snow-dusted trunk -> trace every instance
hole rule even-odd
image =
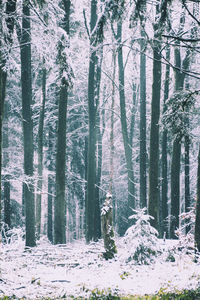
[[[171,171],[171,223],[170,232],[171,238],[177,238],[175,234],[175,230],[178,229],[179,225],[180,202],[180,177],[181,155],[181,141],[183,136],[179,132],[174,136],[172,156]],[[190,50],[187,50],[185,57],[183,61],[181,59],[180,48],[180,44],[178,43],[174,53],[176,69],[175,70],[175,92],[182,91],[184,87],[185,73],[181,72],[181,69],[186,70],[188,69],[190,60]]]
[[[160,223],[161,225],[161,234],[163,237],[163,235],[165,231],[168,237],[168,227],[166,218],[168,217],[168,203],[167,205],[168,199],[167,193],[168,191],[168,178],[167,157],[167,151],[168,145],[167,141],[168,141],[167,129],[165,128],[163,129],[162,140],[162,151],[161,172],[162,176],[161,189],[161,208],[162,206],[161,213]],[[166,100],[167,100],[169,96],[169,92],[170,72],[170,66],[168,63],[166,66],[165,75],[164,94],[163,113],[164,115],[167,109],[166,104]],[[167,46],[166,53],[166,57],[167,61],[170,61],[170,48],[171,47]]]
[[[121,42],[122,42],[122,21],[120,20],[117,25],[117,40],[119,45],[118,52],[118,61],[119,83],[119,87],[120,107],[121,125],[125,154],[126,164],[128,175],[128,197],[127,218],[128,218],[130,207],[134,209],[135,207],[135,198],[134,200],[135,192],[134,175],[133,171],[132,152],[131,146],[128,134],[127,119],[126,109],[125,98],[125,94],[124,87],[125,89],[124,74],[123,54]]]
[[[53,243],[53,202],[54,198],[53,196],[55,193],[55,175],[54,177],[55,171],[53,165],[52,157],[54,141],[54,134],[53,129],[51,124],[49,124],[49,128],[48,145],[48,153],[50,160],[48,167],[49,174],[48,175],[48,203],[47,222],[47,235],[50,242]]]
[[[8,116],[9,106],[8,102],[5,102],[4,107],[4,115],[3,134],[3,164],[5,169],[8,168],[9,160],[9,137],[8,120]],[[3,195],[4,203],[4,221],[7,225],[8,226],[7,228],[9,229],[11,225],[11,216],[10,197],[10,178],[9,174],[5,174],[3,177],[4,185],[4,191]]]
[[[67,112],[68,92],[71,78],[71,74],[64,48],[66,45],[62,43],[62,37],[58,47],[58,57],[60,72],[61,82],[60,91],[60,95],[58,109],[58,125],[57,138],[56,161],[56,194],[54,206],[54,244],[66,244],[66,199],[65,195],[66,177],[66,134]],[[69,0],[63,1],[65,11],[64,28],[69,38],[69,22],[71,1]],[[65,75],[66,69],[69,74]]]
[[[144,52],[145,50],[145,33],[143,28],[141,28],[141,36],[142,38],[140,44],[140,52],[141,50],[140,57],[140,205],[142,208],[147,207],[147,174],[146,176],[147,160],[146,139],[146,56]]]
[[[199,148],[198,161],[197,178],[197,192],[196,209],[195,226],[195,245],[197,248],[199,252],[200,250],[200,146]]]
[[[164,29],[165,22],[167,17],[167,6],[170,1],[164,0],[156,5],[156,17],[154,27],[153,55],[153,78],[152,91],[151,114],[150,139],[149,168],[149,194],[148,213],[155,218],[151,220],[151,225],[158,230],[159,224],[159,202],[160,198],[159,181],[159,131],[160,109],[160,103],[161,81],[161,71],[162,73],[161,64],[162,36]]]
[[[0,199],[1,199],[2,188],[1,183],[2,159],[2,134],[3,120],[3,116],[5,97],[6,91],[7,73],[5,69],[5,67],[7,56],[6,58],[3,52],[4,43],[6,42],[9,47],[12,43],[12,38],[14,27],[14,13],[16,9],[16,0],[12,0],[14,1],[7,1],[6,4],[6,17],[7,33],[3,32],[3,26],[2,22],[3,18],[3,11],[4,7],[3,5],[3,1],[0,1],[0,12],[1,16],[0,21]],[[0,200],[0,230],[1,232],[1,202]]]
[[[105,251],[103,254],[105,259],[112,259],[117,252],[117,251],[114,239],[114,233],[112,220],[113,216],[112,205],[112,196],[111,194],[107,194],[106,197],[106,199],[101,210],[101,217],[102,233],[104,244]]]
[[[152,92],[151,115],[150,141],[150,150],[149,173],[149,206],[148,211],[149,215],[155,217],[151,221],[152,226],[158,229],[159,200],[159,182],[158,178],[159,156],[159,129],[160,107],[160,100],[161,78],[161,42],[155,39],[154,43],[153,56],[153,79]]]
[[[88,140],[87,173],[87,186],[86,209],[86,241],[88,242],[95,239],[96,234],[94,231],[95,214],[96,202],[96,191],[95,187],[96,181],[96,125],[96,116],[95,89],[95,70],[97,62],[97,56],[95,48],[96,43],[95,42],[95,38],[91,36],[90,43],[90,59],[89,64],[88,87],[88,101],[89,123],[89,135]],[[97,0],[91,0],[91,11],[90,28],[91,33],[96,25],[97,19]]]
[[[44,118],[45,111],[46,93],[46,70],[45,66],[43,66],[42,75],[42,101],[40,109],[39,123],[38,134],[38,180],[37,184],[36,211],[36,228],[37,238],[41,237],[40,236],[41,228],[41,203],[42,195],[43,175],[43,138]]]
[[[30,247],[35,246],[35,207],[34,198],[33,175],[33,133],[32,112],[31,108],[32,100],[32,86],[31,63],[31,34],[30,13],[30,9],[28,3],[24,0],[23,3],[22,33],[21,36],[21,72],[22,94],[22,111],[23,123],[24,145],[24,171],[26,178],[25,178],[27,182],[24,186],[25,212],[26,222],[26,246]]]
[[[68,90],[67,86],[63,85],[60,90],[59,108],[58,117],[58,132],[57,141],[56,164],[56,194],[54,206],[54,244],[62,244],[66,243],[66,232],[65,228],[66,222],[65,217],[66,219],[66,210],[65,187],[65,180],[66,158],[66,120],[67,110]]]

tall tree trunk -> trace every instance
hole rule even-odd
[[[6,43],[11,45],[12,43],[12,38],[14,27],[14,13],[16,9],[16,0],[8,0],[6,3],[6,22],[7,28],[8,30],[6,35],[3,31],[2,17],[1,15],[0,22],[0,233],[1,231],[1,193],[2,193],[1,189],[2,189],[1,183],[2,161],[2,134],[3,118],[3,114],[5,98],[6,89],[7,73],[4,67],[5,67],[6,62],[6,58],[3,52],[3,39],[5,38]],[[2,0],[0,2],[0,12],[3,16],[3,5]]]
[[[37,238],[41,237],[40,236],[41,230],[41,203],[42,195],[43,175],[43,138],[44,118],[45,111],[46,93],[46,69],[44,65],[43,64],[42,76],[42,102],[40,110],[39,122],[38,135],[38,178],[37,187],[36,208],[36,228]],[[45,62],[42,63],[44,64]]]
[[[33,135],[32,112],[31,110],[32,98],[31,57],[31,38],[30,13],[29,4],[24,0],[23,3],[22,31],[21,38],[21,72],[22,94],[22,109],[23,123],[24,145],[24,170],[26,183],[24,187],[25,208],[26,224],[26,246],[30,247],[35,246],[35,208],[34,199],[33,176]]]
[[[61,86],[59,103],[58,122],[57,148],[56,157],[56,196],[54,206],[54,244],[66,244],[66,235],[65,224],[66,211],[65,188],[65,180],[66,158],[66,121],[67,109],[68,93],[68,89],[65,85]]]
[[[49,170],[48,179],[48,204],[47,227],[47,235],[50,242],[53,243],[53,196],[55,192],[55,177],[53,173],[54,171],[52,160],[53,146],[53,139],[54,135],[53,130],[51,124],[49,124],[49,136],[48,149],[50,162],[48,166],[48,172]]]
[[[167,0],[163,0],[158,4],[156,6],[156,15],[154,27],[153,57],[153,80],[152,91],[151,114],[150,142],[150,150],[149,173],[149,203],[148,211],[150,215],[154,218],[151,222],[152,226],[154,226],[158,231],[159,223],[159,202],[160,198],[159,181],[158,177],[159,175],[159,130],[160,108],[160,102],[161,80],[161,60],[162,38],[162,34],[167,16],[167,5],[171,2]]]
[[[197,248],[199,252],[200,250],[200,148],[199,146],[198,162],[197,179],[197,196],[196,209],[195,226],[195,245]]]
[[[65,185],[66,178],[65,174],[66,164],[66,131],[67,111],[68,91],[70,82],[68,82],[69,78],[68,76],[67,80],[63,74],[61,79],[60,96],[59,102],[58,121],[57,145],[56,160],[56,196],[54,206],[54,244],[66,244],[66,208],[65,189]],[[65,9],[64,28],[69,37],[69,24],[70,10],[71,0],[63,0],[63,2]],[[60,66],[61,71],[65,70],[65,64],[68,64],[67,60],[64,64]],[[59,57],[61,64],[63,64],[63,58]],[[61,49],[58,51],[62,51],[62,45],[60,45]]]
[[[127,121],[126,111],[125,98],[125,94],[124,87],[125,89],[124,78],[124,73],[123,54],[121,42],[122,42],[122,24],[121,20],[119,20],[117,26],[117,38],[119,47],[118,48],[118,61],[119,83],[119,88],[120,104],[120,108],[121,124],[123,140],[125,153],[126,163],[128,175],[128,200],[127,217],[129,216],[131,212],[130,208],[135,208],[135,192],[134,175],[133,170],[132,155],[132,151],[128,134]]]
[[[9,137],[8,120],[8,116],[9,106],[8,102],[5,102],[4,107],[5,112],[4,115],[3,135],[3,158],[4,162],[3,162],[5,170],[7,167],[8,169],[9,159],[9,151],[8,153],[9,147]],[[9,174],[5,174],[3,180],[4,178],[4,221],[7,225],[7,229],[10,229],[11,224],[11,220],[10,197],[10,178]]]
[[[145,33],[143,29],[144,28],[141,28],[140,57],[140,205],[142,208],[147,207],[147,177],[146,173],[147,161],[146,138],[146,56],[144,52],[145,50]]]
[[[171,218],[172,218],[171,222],[170,237],[174,239],[177,238],[175,234],[175,230],[179,227],[179,223],[180,201],[180,175],[181,153],[181,144],[182,136],[178,134],[179,135],[175,135],[173,143],[172,159],[171,168]],[[179,43],[178,43],[174,53],[176,69],[175,70],[175,92],[181,91],[182,90],[184,86],[185,74],[180,71],[181,67],[185,70],[187,70],[189,66],[190,58],[190,50],[187,50],[185,57],[182,63],[181,58]]]
[[[102,119],[104,119],[104,113],[103,109],[101,115],[99,110],[98,109],[96,120],[97,147],[97,165],[96,172],[97,170],[96,177],[96,203],[94,221],[95,219],[94,226],[94,239],[97,240],[101,237],[101,222],[100,201],[100,187],[101,183],[102,163],[102,140],[104,132],[104,120],[103,122],[102,129],[100,128],[101,124],[101,116],[102,114]],[[101,71],[103,56],[103,49],[101,49],[99,54],[98,55],[97,60],[96,81],[95,95],[96,103],[99,103],[100,92],[101,76]]]
[[[95,47],[94,37],[90,39],[90,58],[89,65],[88,88],[88,97],[89,119],[89,127],[88,150],[88,154],[87,163],[88,161],[87,170],[87,188],[86,211],[86,241],[89,242],[95,238],[94,225],[95,220],[94,218],[95,214],[96,202],[95,188],[96,180],[96,159],[95,155],[96,149],[96,109],[97,109],[95,101],[95,70],[97,62],[97,57],[96,50],[92,47]],[[97,18],[97,0],[91,0],[91,10],[90,31],[92,32],[96,24]]]
[[[186,213],[190,211],[191,204],[190,195],[190,138],[188,134],[187,135],[186,133],[184,142],[185,152],[184,162],[185,166],[185,211]],[[185,122],[186,127],[189,128],[190,125],[189,118],[187,115]],[[186,232],[187,234],[190,230],[190,226],[188,224],[186,227]],[[189,85],[187,81],[186,85],[186,89],[189,90]]]
[[[168,236],[168,227],[167,223],[168,211],[168,195],[167,197],[168,191],[168,178],[167,157],[167,150],[168,146],[167,143],[168,139],[167,130],[166,128],[163,129],[162,142],[162,156],[161,169],[162,173],[161,194],[161,223],[161,233],[162,237],[165,231],[167,238]],[[170,66],[168,63],[166,66],[165,74],[164,93],[163,114],[165,113],[167,108],[166,105],[166,100],[168,99],[169,95],[169,91],[170,71]],[[170,48],[171,47],[167,46],[166,53],[166,57],[167,61],[170,61]]]
[[[158,178],[159,156],[159,129],[160,107],[160,100],[161,78],[161,44],[155,40],[154,42],[153,57],[153,79],[152,92],[151,115],[150,141],[150,151],[149,174],[149,214],[155,218],[151,222],[152,226],[158,229],[158,224],[159,202],[159,182]]]
[[[116,201],[114,196],[113,198],[113,186],[114,168],[114,119],[115,101],[115,86],[116,68],[116,50],[117,49],[113,48],[112,58],[113,62],[113,66],[112,83],[112,91],[111,110],[111,114],[110,118],[111,122],[110,133],[110,174],[109,191],[112,196],[113,208],[113,221],[115,227],[116,219]]]

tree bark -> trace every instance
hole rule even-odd
[[[197,178],[197,192],[196,209],[195,226],[195,245],[197,248],[199,252],[200,250],[200,146],[199,148],[198,161]]]
[[[97,56],[95,48],[95,42],[94,37],[90,39],[90,59],[89,64],[88,87],[88,98],[89,120],[89,134],[88,141],[87,176],[87,188],[86,211],[86,241],[89,242],[95,238],[94,225],[95,220],[94,218],[95,214],[96,202],[96,192],[95,188],[96,180],[96,159],[95,155],[96,149],[96,111],[97,109],[95,101],[95,70],[97,62]],[[92,32],[96,24],[97,18],[97,0],[91,0],[91,10],[90,31]]]
[[[3,135],[3,160],[4,160],[3,164],[5,169],[8,168],[9,160],[9,138],[8,119],[9,106],[8,102],[5,102],[4,105],[4,112],[5,110],[4,116]],[[4,183],[4,221],[7,225],[7,229],[10,229],[11,225],[11,216],[10,197],[10,178],[9,174],[5,174],[3,177]]]
[[[159,129],[160,107],[160,100],[161,78],[161,44],[155,40],[154,44],[153,55],[153,79],[152,92],[151,115],[150,141],[150,150],[149,173],[149,207],[148,211],[149,215],[153,216],[155,218],[151,221],[151,225],[158,230],[158,225],[159,203],[159,182],[158,178],[159,158]]]
[[[58,119],[57,145],[56,160],[56,194],[54,206],[54,244],[66,244],[66,208],[65,189],[65,185],[66,178],[65,174],[66,164],[66,131],[67,113],[67,109],[69,82],[68,83],[69,77],[66,79],[62,73],[60,92]],[[69,23],[71,0],[63,0],[65,11],[64,28],[69,37]],[[64,65],[60,65],[61,71],[67,67]],[[64,64],[68,64],[67,60]],[[63,63],[63,60],[60,61]]]
[[[163,127],[162,144],[162,158],[161,167],[162,173],[161,194],[161,223],[161,234],[163,237],[164,233],[166,233],[166,237],[168,237],[168,227],[167,223],[168,211],[168,173],[167,162],[168,136],[167,129]],[[164,93],[163,114],[163,116],[167,109],[166,104],[166,100],[168,99],[169,95],[169,91],[170,71],[170,64],[166,65],[165,76]],[[170,47],[168,46],[166,50],[166,58],[168,62],[170,59]]]
[[[43,66],[42,75],[42,102],[40,110],[39,122],[38,135],[38,177],[37,188],[36,207],[36,228],[37,238],[41,237],[40,236],[41,230],[41,203],[42,195],[43,175],[43,138],[44,118],[45,111],[46,93],[46,70],[45,66]]]
[[[134,176],[132,158],[132,151],[128,134],[127,121],[126,111],[125,98],[125,94],[124,87],[125,89],[124,77],[124,73],[123,54],[121,42],[122,34],[122,24],[121,19],[119,22],[118,20],[117,31],[118,51],[118,61],[119,83],[119,88],[120,104],[120,108],[121,124],[123,140],[125,153],[126,164],[128,175],[128,200],[127,215],[127,219],[131,212],[130,208],[134,209],[135,207],[135,191]]]
[[[49,159],[50,161],[48,167],[49,174],[48,175],[48,205],[47,228],[47,235],[50,242],[53,243],[53,201],[54,197],[53,196],[55,192],[55,177],[53,173],[54,172],[55,172],[53,165],[52,157],[53,149],[53,139],[54,135],[52,126],[49,123],[49,135],[48,139],[49,139],[48,145]]]
[[[146,139],[146,56],[144,52],[145,50],[145,33],[143,29],[141,28],[140,57],[140,205],[142,208],[147,207],[147,178],[146,174],[147,160]]]
[[[24,145],[24,170],[26,183],[24,187],[25,208],[26,224],[26,246],[31,247],[36,246],[35,239],[35,206],[34,199],[33,176],[33,134],[32,113],[31,109],[32,99],[32,87],[31,64],[31,34],[30,13],[29,4],[24,0],[23,3],[22,33],[21,38],[21,72],[22,94],[22,109],[23,123]]]
[[[2,215],[1,201],[2,187],[1,183],[2,161],[2,134],[3,118],[4,106],[6,90],[7,74],[6,69],[5,71],[6,58],[3,52],[3,39],[4,37],[6,43],[11,45],[12,43],[12,38],[14,27],[14,13],[16,9],[16,0],[8,0],[6,3],[6,24],[8,29],[8,33],[6,36],[4,32],[3,33],[2,22],[2,16],[0,19],[0,72],[0,233],[1,231],[1,217],[2,219],[1,213]],[[0,12],[3,13],[3,4],[1,0],[0,3]]]
[[[66,121],[67,109],[68,93],[68,89],[65,85],[61,86],[59,103],[58,122],[57,144],[56,161],[56,195],[54,207],[54,244],[66,244],[66,231],[65,227],[66,223],[66,211],[65,188],[65,180],[66,158]]]

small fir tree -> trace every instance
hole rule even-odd
[[[135,213],[128,218],[134,220],[134,225],[128,228],[125,234],[124,241],[127,246],[128,257],[126,257],[127,261],[134,261],[135,264],[144,264],[146,265],[152,263],[159,252],[158,243],[158,239],[157,237],[158,233],[155,228],[150,225],[150,220],[154,218],[146,213],[146,208],[136,210],[131,210]]]

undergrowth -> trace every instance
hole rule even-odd
[[[145,296],[131,295],[123,296],[115,294],[113,295],[110,289],[106,290],[100,290],[96,289],[91,291],[91,294],[87,298],[83,297],[73,297],[73,296],[65,298],[64,297],[60,298],[44,298],[38,299],[36,300],[90,300],[141,300],[200,300],[200,289],[194,290],[185,290],[168,293],[166,292],[162,289],[160,289],[158,293],[154,295],[143,295]],[[24,298],[16,298],[15,296],[11,297],[5,296],[4,297],[0,297],[0,300],[23,300],[27,299],[31,300],[35,300],[37,299]]]

